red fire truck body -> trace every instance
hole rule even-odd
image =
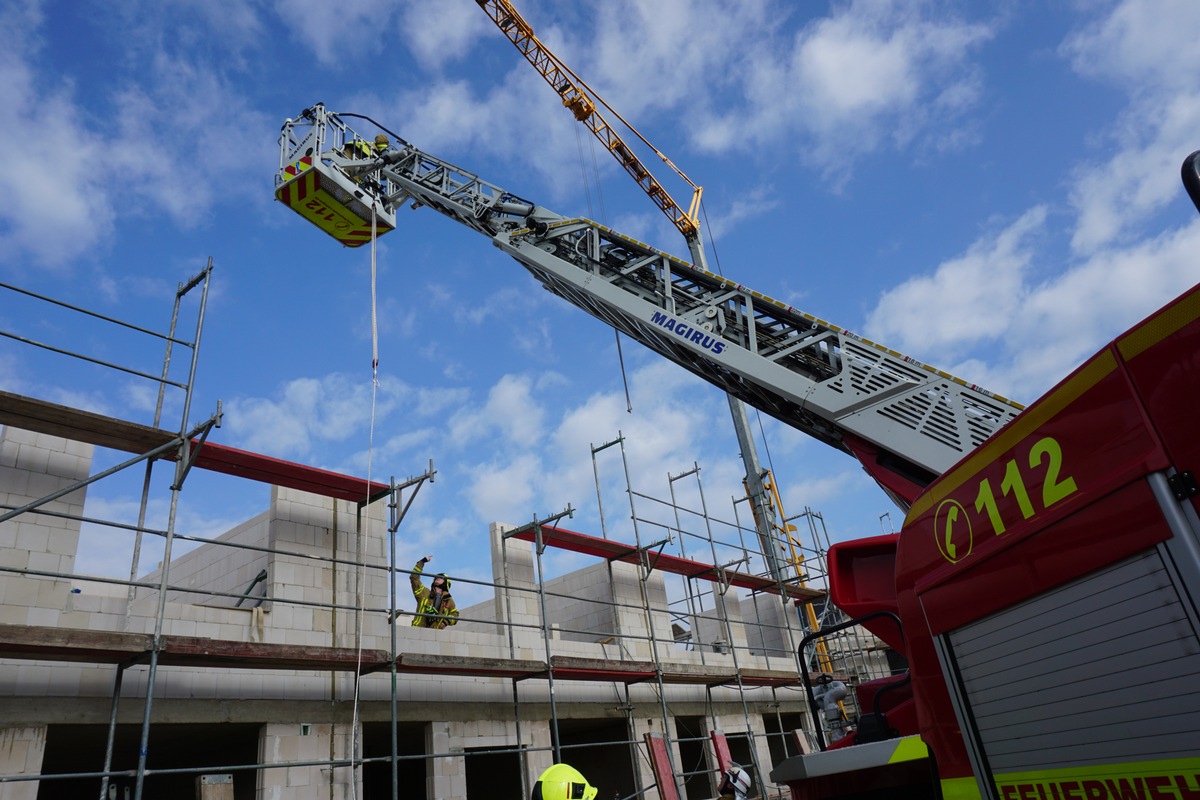
[[[1200,539],[1195,471],[1200,465],[1200,424],[1194,415],[1200,393],[1200,290],[1199,285],[1112,342],[930,486],[913,503],[900,534],[837,544],[830,550],[831,600],[854,617],[881,610],[898,615],[903,639],[890,617],[876,617],[863,624],[908,657],[911,683],[880,705],[891,732],[919,734],[909,748],[878,741],[881,756],[854,761],[849,751],[873,746],[843,739],[835,748],[781,764],[772,777],[788,782],[796,800],[837,797],[884,790],[903,796],[1021,800],[1193,800],[1200,797]],[[860,706],[869,713],[875,686],[860,685]],[[821,760],[840,759],[840,767],[821,769]]]

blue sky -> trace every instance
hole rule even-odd
[[[667,498],[667,477],[699,465],[709,511],[730,520],[742,469],[723,395],[629,340],[622,342],[633,411],[628,414],[613,332],[548,293],[480,236],[426,209],[401,213],[401,227],[378,243],[379,387],[372,389],[370,252],[344,249],[272,199],[280,123],[315,102],[374,118],[422,148],[560,213],[585,215],[682,256],[682,238],[577,123],[472,0],[74,3],[10,0],[0,7],[0,95],[10,133],[0,180],[0,275],[4,281],[158,330],[166,329],[175,286],[215,259],[191,420],[206,418],[222,400],[225,418],[215,442],[382,480],[421,473],[431,457],[439,473],[417,502],[398,539],[402,563],[434,551],[439,567],[464,576],[488,576],[487,522],[522,523],[572,505],[580,512],[567,526],[598,534],[596,483],[589,447],[624,436],[635,491]],[[1024,403],[1034,399],[1105,342],[1200,279],[1200,221],[1179,184],[1179,163],[1200,145],[1200,8],[1193,0],[791,3],[774,0],[619,0],[589,4],[523,0],[518,6],[544,41],[705,189],[710,267],[743,284]],[[817,509],[835,540],[876,533],[901,516],[852,460],[754,413],[762,457],[775,469],[788,513]],[[0,385],[8,390],[149,423],[155,390],[143,380],[83,366],[0,339]],[[0,329],[158,371],[162,350],[1,293]],[[180,532],[210,536],[266,508],[266,489],[216,476],[193,476],[181,502]],[[632,541],[622,465],[610,448],[597,461],[609,535]],[[87,513],[132,520],[141,478],[95,487]],[[81,562],[118,576],[130,557],[124,534],[91,534]],[[162,522],[167,471],[157,472],[154,517]],[[182,404],[173,396],[165,418],[174,425]],[[581,563],[558,555],[558,569]],[[99,451],[99,467],[119,459]]]

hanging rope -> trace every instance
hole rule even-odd
[[[632,413],[632,407],[628,383],[621,346],[620,333],[615,327],[614,330],[620,367],[624,388],[627,405],[627,413]]]
[[[705,225],[708,231],[708,240],[713,253],[715,269],[717,274],[724,277],[721,269],[719,256],[714,235],[713,236],[711,225],[707,213],[706,207],[703,200],[701,200],[700,208],[703,216]]]
[[[376,251],[377,229],[376,211],[374,203],[372,203],[371,212],[371,320],[372,336],[372,380],[374,385],[378,386],[378,341],[377,318],[377,256]]]
[[[356,662],[357,666],[354,683],[351,739],[352,743],[351,762],[352,766],[351,793],[353,800],[357,800],[358,777],[361,761],[361,738],[359,733],[360,713],[360,686],[362,670],[363,635],[363,622],[365,614],[365,604],[364,527],[369,528],[372,523],[368,505],[364,504],[367,511],[357,533],[356,554]],[[367,475],[366,500],[370,499],[373,476],[373,444],[379,383],[378,374],[379,355],[378,349],[377,296],[377,219],[375,205],[371,205],[371,264],[370,277],[372,356],[371,360],[372,392],[367,454]]]

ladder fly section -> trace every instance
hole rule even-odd
[[[351,212],[373,202],[386,225],[394,225],[396,208],[428,206],[489,237],[551,291],[734,396],[842,451],[855,455],[888,491],[906,506],[921,488],[979,445],[1019,413],[1023,406],[586,219],[562,217],[397,139],[393,150],[355,160],[342,155],[347,141],[366,141],[320,104],[283,125],[277,197],[310,171],[344,188]],[[328,228],[291,202],[290,206],[328,232]],[[307,158],[311,165],[297,173],[288,171]]]

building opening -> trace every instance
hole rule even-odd
[[[630,740],[627,723],[625,719],[560,719],[558,723],[562,760],[574,767],[588,779],[589,783],[598,788],[597,798],[629,797],[643,787],[637,785],[632,766],[633,744]]]
[[[399,796],[413,800],[427,800],[427,778],[425,752],[425,722],[398,722],[397,727],[397,772]],[[365,759],[381,758],[381,761],[369,761],[362,768],[363,800],[389,800],[392,796],[392,768],[388,757],[391,752],[391,721],[380,723],[363,723],[363,755]]]
[[[528,795],[528,789],[523,796],[521,785],[521,765],[519,752],[486,748],[466,748],[465,753],[466,788],[468,798],[520,798]]]
[[[256,796],[256,769],[225,769],[208,766],[234,767],[257,764],[261,724],[157,724],[152,726],[152,739],[147,755],[147,770],[205,768],[192,772],[164,775],[146,775],[142,794],[147,797],[194,798],[197,777],[204,774],[232,774],[235,800],[253,800]],[[42,766],[43,775],[61,775],[102,771],[108,734],[108,725],[49,725]],[[100,797],[102,778],[50,778],[40,781],[37,800],[74,800],[81,797]],[[117,725],[111,766],[113,770],[137,770],[141,725]],[[110,794],[120,800],[134,795],[135,776],[122,776],[110,779]]]

